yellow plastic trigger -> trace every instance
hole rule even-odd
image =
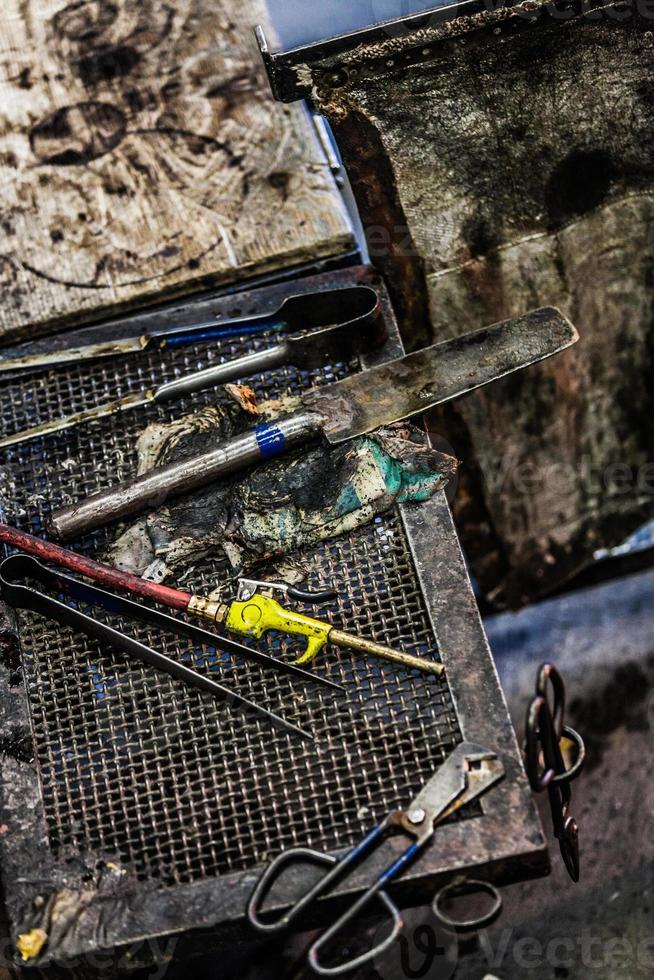
[[[269,631],[274,630],[288,634],[304,636],[307,640],[306,650],[295,663],[305,664],[313,660],[328,641],[332,626],[296,612],[284,608],[275,599],[257,594],[245,601],[236,601],[231,604],[225,624],[230,631],[259,638]]]

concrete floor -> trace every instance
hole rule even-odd
[[[497,616],[486,623],[516,728],[521,732],[538,665],[546,659],[556,663],[565,678],[569,694],[568,722],[585,736],[589,753],[587,769],[574,788],[573,811],[580,825],[582,876],[578,886],[569,880],[553,844],[553,872],[549,878],[504,889],[504,913],[496,924],[465,945],[439,932],[436,955],[428,956],[414,945],[425,941],[418,924],[431,921],[428,908],[409,913],[404,967],[396,947],[373,967],[360,970],[354,980],[484,980],[487,976],[507,980],[566,978],[573,980],[647,980],[654,975],[654,834],[654,782],[649,767],[652,756],[654,716],[654,570],[547,602],[516,615]],[[305,966],[304,952],[312,935],[303,935],[285,943],[246,951],[241,949],[152,972],[151,976],[216,980],[303,980],[314,976]],[[541,813],[549,834],[549,814],[545,803]]]

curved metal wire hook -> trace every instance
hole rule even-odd
[[[553,665],[546,663],[539,670],[536,686],[536,693],[527,710],[525,749],[525,765],[531,788],[535,793],[548,792],[554,830],[565,866],[572,880],[578,882],[580,873],[579,850],[579,834],[577,822],[569,813],[572,796],[570,784],[580,773],[584,765],[586,752],[582,737],[573,729],[564,724],[565,704],[565,687],[561,675]],[[573,766],[567,770],[561,749],[561,742],[565,737],[577,745],[577,758]],[[549,698],[550,689],[553,695],[551,705]]]

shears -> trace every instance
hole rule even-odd
[[[401,932],[403,925],[401,912],[386,892],[386,886],[401,875],[432,840],[439,825],[464,806],[479,798],[503,778],[505,771],[501,760],[493,750],[470,742],[463,742],[454,750],[435,774],[405,809],[393,811],[342,859],[304,847],[284,851],[272,862],[254,889],[247,908],[248,920],[260,935],[269,936],[285,931],[320,897],[378,847],[391,832],[402,832],[414,841],[371,885],[368,889],[309,949],[309,964],[318,975],[327,977],[338,976],[366,964],[389,948]],[[391,933],[381,942],[355,959],[333,966],[324,965],[320,958],[325,948],[346,926],[354,921],[378,897],[392,917]],[[277,920],[270,922],[262,919],[262,905],[277,880],[293,865],[308,863],[322,864],[329,869],[326,875]]]

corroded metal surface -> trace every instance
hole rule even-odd
[[[454,513],[480,586],[493,604],[516,606],[556,588],[594,559],[596,550],[616,546],[654,514],[651,474],[651,398],[654,187],[652,164],[654,149],[654,30],[647,5],[596,2],[481,5],[474,1],[293,52],[267,52],[272,80],[281,99],[307,93],[332,122],[353,184],[374,261],[384,270],[402,319],[405,342],[416,346],[508,316],[544,303],[561,307],[578,328],[584,342],[562,358],[437,413],[433,424],[465,459]]]
[[[579,339],[575,329],[556,309],[544,309],[402,357],[337,382],[309,390],[300,397],[307,410],[269,421],[206,450],[140,475],[53,513],[48,526],[57,539],[69,541],[119,520],[155,508],[171,498],[233,474],[261,460],[283,455],[292,447],[306,443],[323,433],[331,443],[343,442],[411,417],[561,352]]]
[[[556,310],[544,309],[413,353],[403,358],[304,395],[303,402],[326,417],[321,429],[331,443],[337,443],[366,433],[378,427],[411,417],[558,353],[576,343],[578,335],[571,323]]]

